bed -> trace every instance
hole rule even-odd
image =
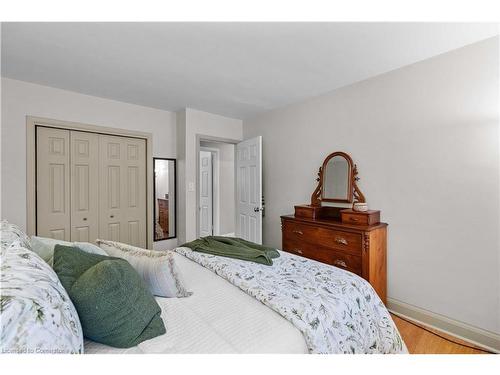
[[[2,350],[17,352],[30,343],[27,334],[18,333],[37,329],[37,345],[44,345],[50,349],[55,337],[65,344],[60,352],[109,353],[362,353],[407,353],[406,348],[387,310],[368,283],[354,274],[325,264],[283,252],[271,267],[250,262],[194,252],[187,248],[176,248],[175,261],[187,287],[194,294],[184,298],[155,298],[162,309],[161,315],[166,327],[166,333],[129,349],[118,349],[87,340],[76,346],[68,341],[82,336],[78,318],[70,301],[52,269],[30,249],[29,238],[16,227],[2,223],[2,279]],[[47,300],[47,293],[53,298],[63,297],[64,303],[57,302],[56,317],[61,316],[74,328],[74,335],[65,333],[54,336],[48,324],[42,326],[32,312],[32,307]],[[55,306],[46,306],[44,310],[47,316]],[[14,327],[16,320],[23,320],[23,326]],[[19,317],[19,311],[30,313]],[[33,278],[45,281],[33,283]]]
[[[184,247],[176,248],[175,260],[193,295],[187,298],[157,299],[162,309],[162,317],[166,325],[167,334],[142,343],[128,352],[157,353],[373,353],[407,353],[407,349],[389,313],[373,289],[365,280],[350,272],[312,260],[280,251],[280,257],[273,260],[273,266],[196,252]],[[116,350],[86,341],[85,352],[117,352]]]

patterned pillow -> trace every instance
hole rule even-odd
[[[1,220],[0,223],[0,233],[1,247],[2,249],[7,248],[13,246],[19,246],[31,249],[30,239],[17,225],[12,224],[5,220]]]
[[[0,309],[1,313],[0,326],[0,353],[83,353],[83,334],[78,315],[67,293],[54,272],[41,258],[29,249],[19,246],[11,246],[5,249],[2,242],[1,256],[0,291]],[[5,233],[2,226],[2,238]]]
[[[161,297],[187,297],[193,293],[187,291],[181,279],[174,261],[174,254],[170,251],[158,251],[148,250],[117,242],[112,241],[96,240],[96,243],[110,256],[122,258],[128,261],[139,274],[145,282],[152,294]]]

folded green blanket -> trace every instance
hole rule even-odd
[[[194,251],[232,258],[250,261],[266,265],[272,265],[272,259],[280,256],[278,251],[276,249],[264,246],[238,238],[214,236],[207,236],[184,244],[182,247],[188,247]]]

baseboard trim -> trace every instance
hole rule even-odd
[[[496,353],[500,353],[500,335],[447,317],[406,303],[392,298],[387,298],[387,306],[388,310],[396,315],[401,315],[402,317],[431,328],[436,329],[448,334],[469,342],[479,347]]]

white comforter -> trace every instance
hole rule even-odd
[[[271,309],[207,269],[179,254],[175,254],[176,263],[188,289],[194,292],[192,296],[185,298],[156,298],[162,309],[162,315],[166,328],[166,334],[144,342],[136,347],[125,349],[117,349],[87,340],[85,342],[85,353],[309,353],[302,333],[289,322]]]
[[[156,298],[162,309],[162,317],[166,326],[166,334],[142,343],[137,347],[126,349],[113,348],[86,340],[85,345],[85,353],[294,353],[325,352],[316,350],[311,345],[318,347],[308,335],[307,331],[283,311],[278,314],[279,303],[272,306],[260,286],[253,285],[254,291],[246,290],[251,283],[235,286],[230,279],[231,265],[241,267],[241,275],[243,280],[254,272],[253,268],[263,268],[265,272],[271,272],[271,268],[253,263],[192,252],[186,248],[178,248],[177,251],[199,261],[203,260],[204,266],[196,263],[179,254],[175,255],[176,262],[189,290],[193,291],[193,295],[187,298]],[[333,307],[329,312],[336,316],[340,311],[343,316],[338,320],[354,331],[346,337],[349,344],[347,352],[378,352],[407,353],[406,347],[385,308],[370,286],[357,276],[320,263],[311,261],[310,267],[327,267],[326,274],[334,273],[342,285],[342,280],[354,281],[355,289],[360,289],[374,300],[368,301],[359,301],[361,308],[346,308],[350,303],[351,298],[357,306],[356,295],[360,290],[347,290],[354,287],[350,282],[346,283],[346,295],[338,297],[338,309]],[[338,343],[340,337],[348,331],[344,327],[330,331],[327,341],[331,343]],[[287,253],[282,253],[281,261],[275,262],[279,263],[290,260]],[[321,285],[322,289],[328,286],[328,275]],[[353,313],[358,316],[352,318],[344,315]],[[346,352],[330,348],[329,352]],[[268,290],[271,296],[275,295],[272,290]]]
[[[326,264],[280,251],[280,257],[273,260],[273,266],[268,266],[246,261],[196,252],[181,246],[176,251],[209,269],[280,314],[302,332],[310,352],[327,354],[334,353],[371,353],[375,354],[406,353],[406,348],[399,333],[386,308],[372,287],[367,281],[352,273]]]

